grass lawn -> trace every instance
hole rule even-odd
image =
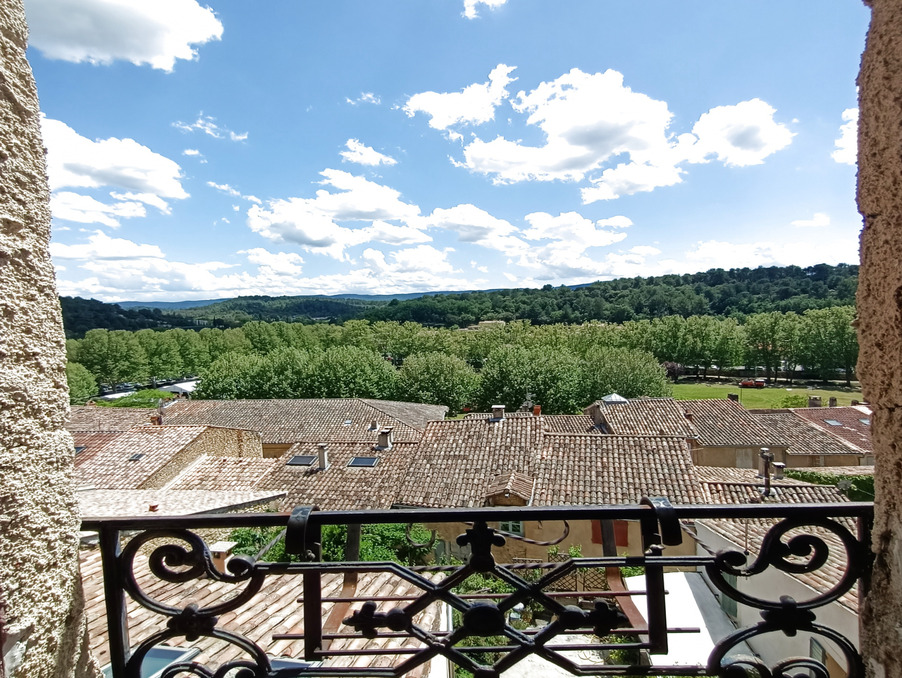
[[[677,399],[691,400],[696,399],[719,399],[726,398],[728,393],[739,393],[740,403],[748,409],[779,408],[784,397],[791,395],[800,395],[806,398],[810,395],[821,396],[823,406],[827,406],[829,397],[836,397],[838,406],[849,406],[852,399],[863,401],[861,391],[835,386],[809,388],[804,385],[784,386],[768,386],[762,389],[746,388],[739,388],[737,384],[722,384],[703,382],[688,382],[673,384],[673,397]]]

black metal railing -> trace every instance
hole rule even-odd
[[[824,657],[789,657],[768,666],[761,658],[736,654],[745,642],[770,632],[793,636],[802,631],[834,650],[850,676],[864,676],[855,642],[817,621],[818,610],[865,592],[873,505],[861,503],[810,505],[672,506],[664,499],[645,500],[639,505],[565,507],[368,511],[320,511],[308,506],[286,514],[269,513],[85,519],[81,529],[99,533],[108,635],[109,671],[113,678],[140,678],[142,665],[157,645],[198,643],[195,661],[179,661],[163,669],[163,678],[185,675],[244,678],[304,676],[402,676],[432,661],[448,661],[479,678],[495,677],[533,655],[578,675],[806,675],[829,678]],[[707,661],[696,665],[650,666],[646,655],[665,654],[673,643],[700,629],[668,627],[664,571],[672,568],[701,571],[720,594],[759,611],[762,619],[717,641]],[[602,521],[633,520],[641,527],[642,556],[573,557],[564,562],[503,564],[494,557],[509,536],[489,526],[505,521]],[[422,524],[439,528],[461,524],[457,545],[467,551],[461,563],[404,566],[396,562],[322,562],[322,532],[328,526],[388,524]],[[215,563],[203,536],[237,528],[284,528],[286,560],[278,562],[233,555],[224,567]],[[758,545],[719,552],[685,547],[698,520],[754,523],[766,534]],[[735,584],[775,570],[802,578],[821,571],[839,573],[832,580],[824,575],[805,601],[766,587],[767,596]],[[645,589],[628,592],[614,585],[601,590],[569,591],[561,584],[575,573],[604,571],[616,577],[620,567],[644,567]],[[275,606],[285,607],[286,589],[297,608],[292,628],[272,631],[268,638],[251,639]],[[272,644],[302,643],[304,664],[280,665]],[[386,576],[402,584],[403,594],[367,593],[366,577]],[[634,595],[645,595],[647,625],[624,613],[625,600]],[[468,590],[463,584],[475,575],[499,582],[489,590]],[[297,586],[270,591],[265,585],[270,577],[289,583],[297,579]],[[342,581],[341,588],[323,596],[324,585]],[[691,555],[670,555],[681,542]],[[143,637],[130,637],[129,624],[141,630]],[[533,609],[532,620],[520,610]]]

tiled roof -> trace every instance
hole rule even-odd
[[[286,463],[294,456],[316,456],[319,450],[316,443],[299,443],[292,446],[255,485],[258,490],[286,490],[287,496],[282,505],[286,510],[299,505],[315,505],[325,510],[388,509],[394,504],[398,488],[404,478],[415,446],[410,443],[394,443],[390,449],[375,448],[371,443],[328,443],[329,468],[322,470],[318,469],[316,460],[309,466],[290,466]],[[374,457],[378,460],[373,467],[348,467],[349,462],[355,457]]]
[[[792,531],[782,538],[784,542],[797,534],[814,535],[822,538],[828,547],[828,556],[824,565],[813,572],[788,575],[796,578],[813,590],[809,599],[830,589],[840,581],[846,570],[845,550],[840,540],[832,532],[817,526],[808,525]],[[758,519],[721,519],[698,521],[703,525],[737,545],[741,549],[746,549],[751,553],[747,562],[752,563],[760,551],[760,546],[768,531],[775,525],[777,521]],[[857,584],[839,598],[839,602],[852,611],[858,613],[858,589]],[[840,520],[843,526],[852,528],[852,534],[856,534],[854,526],[849,520]]]
[[[544,431],[551,433],[590,433],[599,434],[601,433],[595,425],[591,418],[584,414],[579,415],[543,415]]]
[[[81,517],[122,517],[148,515],[183,515],[199,513],[212,513],[239,510],[284,498],[284,492],[235,492],[200,490],[181,491],[167,490],[79,490],[77,496]],[[156,510],[151,511],[150,506],[156,506]]]
[[[841,476],[863,476],[874,475],[876,468],[872,465],[854,465],[852,466],[837,466],[821,467],[790,469],[792,470],[809,471],[815,471],[819,473]]]
[[[710,498],[710,503],[717,504],[778,503],[826,503],[847,501],[846,497],[833,486],[813,484],[789,478],[771,481],[771,494],[765,498],[762,493],[764,486],[763,478],[758,477],[757,470],[732,468],[696,466],[696,471]]]
[[[124,431],[76,432],[72,432],[73,441],[76,449],[76,455],[74,461],[76,468],[80,467],[93,458],[101,449],[124,433]],[[78,448],[83,448],[80,452]]]
[[[792,412],[775,411],[769,414],[755,414],[751,415],[765,427],[771,429],[779,438],[788,443],[787,454],[816,455],[839,455],[843,454],[860,456],[864,454],[862,450],[845,442],[841,439],[830,435],[820,428],[812,425],[806,420]]]
[[[422,431],[429,421],[444,419],[448,411],[448,406],[372,399],[361,399],[362,402],[411,427]]]
[[[150,418],[158,413],[156,409],[138,408],[121,408],[98,406],[72,406],[66,427],[71,433],[78,432],[96,432],[127,431],[136,425],[150,423]]]
[[[416,440],[421,436],[420,422],[435,415],[443,415],[444,410],[438,406],[356,399],[271,399],[267,400],[206,400],[176,401],[164,410],[164,424],[212,425],[260,431],[264,444],[291,444],[297,442],[376,442],[379,428],[392,425],[394,440],[403,442]]]
[[[433,507],[470,507],[483,505],[488,487],[497,476],[515,471],[534,476],[534,467],[541,436],[541,417],[525,417],[507,417],[499,421],[477,418],[452,421],[436,421],[428,424],[397,495],[397,502],[406,505]]]
[[[606,432],[615,434],[654,435],[672,435],[695,438],[699,434],[687,419],[683,408],[670,398],[631,399],[628,403],[606,405],[599,400],[597,404],[600,408],[600,416],[604,419]]]
[[[738,403],[728,399],[705,399],[701,400],[681,400],[676,403],[692,416],[692,423],[698,432],[699,442],[706,446],[737,446],[741,447],[772,446],[783,446],[787,444],[777,433],[759,424],[755,417]]]
[[[537,483],[533,505],[635,503],[644,496],[666,496],[673,504],[704,503],[706,499],[694,470],[688,442],[683,437],[573,434],[549,434],[544,437],[537,473]]]
[[[262,477],[281,461],[274,458],[242,457],[214,457],[207,455],[202,455],[167,486],[168,490],[197,490],[236,491],[253,489]]]
[[[297,601],[303,596],[302,575],[268,575],[260,591],[236,611],[220,614],[218,628],[240,633],[259,645],[271,656],[303,659],[304,640],[273,640],[273,634],[304,633],[303,604]],[[182,608],[189,601],[208,606],[234,593],[236,585],[206,578],[194,579],[182,584],[163,582],[149,571],[146,556],[140,553],[135,558],[135,576],[139,587],[163,603]],[[90,649],[102,667],[110,662],[100,550],[82,552],[81,569],[85,595]],[[382,649],[384,653],[354,659],[340,656],[323,662],[324,667],[347,666],[353,662],[358,666],[391,666],[401,664],[409,655],[389,654],[392,647],[424,647],[417,640],[379,637],[371,640],[361,638],[332,640],[331,649]],[[247,657],[238,646],[213,638],[203,636],[191,642],[179,637],[168,639],[165,644],[183,647],[195,647],[202,651],[192,660],[212,667]],[[360,574],[355,594],[363,600],[383,596],[417,595],[420,589],[390,573]],[[136,604],[126,595],[128,626],[132,641],[142,640],[164,629],[168,619]],[[329,617],[339,603],[323,602],[324,625],[336,624],[328,633],[354,633],[353,629],[339,623],[361,607],[362,603],[352,603],[348,609],[337,608],[338,624]],[[416,624],[432,633],[441,629],[440,606],[435,602],[415,617]],[[321,579],[322,599],[342,595],[342,575],[324,574]],[[428,675],[427,664],[407,674],[411,678],[423,678]],[[377,611],[384,612],[400,604],[396,602],[379,602]]]
[[[488,412],[472,412],[465,415],[463,419],[489,419],[493,418],[493,414]],[[517,410],[518,411],[505,411],[504,415],[506,418],[517,417],[523,418],[524,417],[531,417],[536,416],[531,412],[525,412]]]
[[[864,414],[858,409],[854,407],[820,407],[818,408],[800,408],[792,409],[793,413],[818,426],[831,435],[839,438],[865,452],[872,453],[873,449],[870,424],[871,416]],[[839,422],[840,426],[828,424],[828,420]]]
[[[528,475],[516,472],[512,472],[500,475],[493,479],[486,490],[487,497],[493,497],[499,495],[509,496],[513,495],[523,500],[527,504],[531,502],[533,492],[535,485],[535,478]]]
[[[205,426],[158,426],[149,425],[136,427],[119,436],[97,452],[91,460],[76,470],[82,484],[101,489],[133,489],[138,488],[168,463],[190,443],[197,439],[205,430]]]

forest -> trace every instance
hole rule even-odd
[[[619,323],[533,324],[526,320],[488,324],[475,329],[431,328],[415,322],[348,320],[341,325],[251,321],[238,328],[154,331],[88,330],[83,339],[67,341],[69,381],[73,402],[81,402],[97,393],[98,384],[145,383],[200,375],[197,398],[300,398],[371,397],[447,405],[452,414],[474,408],[484,411],[496,402],[515,409],[528,401],[542,406],[545,413],[575,413],[599,397],[615,391],[626,397],[669,395],[669,383],[683,373],[714,374],[723,367],[758,366],[771,378],[780,376],[791,381],[799,368],[820,379],[852,381],[858,352],[853,306],[837,306],[795,313],[774,311],[720,319],[711,315],[671,316]]]
[[[409,321],[436,327],[465,327],[486,320],[526,320],[535,325],[596,321],[614,323],[676,315],[684,317],[699,315],[740,318],[752,314],[775,311],[802,313],[807,310],[854,305],[859,266],[822,264],[806,268],[788,267],[713,269],[703,273],[617,279],[584,285],[456,293],[427,293],[411,299],[409,294],[386,302],[385,297],[261,296],[240,297],[193,308],[170,309],[168,313],[150,309],[128,310],[93,300],[62,298],[64,319],[68,338],[81,338],[88,329],[130,329],[188,326],[195,320],[217,327],[236,327],[250,321],[321,322],[343,322],[350,319]]]

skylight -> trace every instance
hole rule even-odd
[[[859,419],[859,422],[865,425],[870,426],[871,422],[872,421],[868,418],[863,418]]]
[[[348,465],[350,467],[374,467],[378,463],[379,457],[367,457],[359,456],[351,459]]]
[[[841,422],[834,419],[829,419],[824,421],[826,422],[825,423],[832,426],[842,426]]]
[[[128,459],[130,461],[137,461],[144,457],[144,453],[136,453],[131,455]]]
[[[308,466],[312,465],[316,458],[316,455],[295,455],[288,460],[286,465],[293,466]]]
[[[76,446],[75,449],[75,454],[77,455],[83,452],[86,448],[86,446]]]

